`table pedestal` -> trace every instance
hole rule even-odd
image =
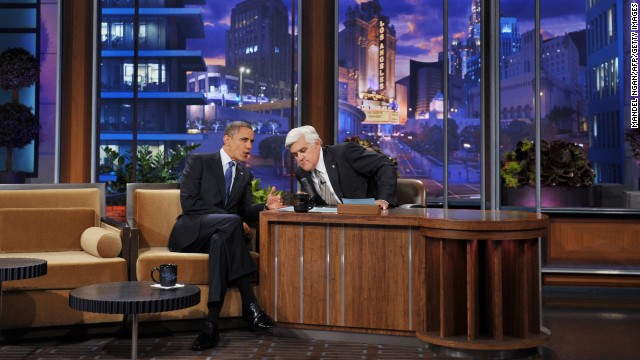
[[[0,331],[1,329],[2,299],[3,282],[7,280],[20,280],[42,276],[47,274],[47,261],[42,259],[26,258],[0,258]]]
[[[69,295],[69,305],[77,310],[101,313],[131,315],[132,323],[132,338],[131,359],[137,359],[138,347],[138,313],[150,313],[177,310],[197,305],[200,301],[200,289],[194,285],[186,285],[180,288],[165,290],[150,288],[155,283],[148,281],[131,281],[125,282],[104,283],[86,286],[73,290]]]
[[[524,231],[476,231],[472,230],[454,231],[424,228],[420,233],[426,238],[427,258],[426,266],[427,280],[427,309],[426,320],[417,331],[417,337],[425,342],[460,352],[461,350],[506,351],[533,349],[547,341],[550,336],[549,331],[541,326],[539,245],[538,236],[544,236],[544,229]]]

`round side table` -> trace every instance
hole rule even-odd
[[[47,274],[47,261],[42,259],[30,258],[0,258],[0,317],[2,312],[2,298],[3,282],[9,280],[20,280],[42,276]],[[0,330],[1,328],[1,320],[0,322]]]
[[[149,281],[131,281],[127,282],[117,282],[96,284],[73,289],[69,295],[69,306],[76,310],[99,313],[132,315],[132,344],[131,359],[137,359],[138,327],[138,314],[169,311],[182,309],[197,305],[200,301],[200,290],[197,286],[191,285],[170,289],[159,289],[150,287],[156,283]]]

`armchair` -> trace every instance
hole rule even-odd
[[[410,208],[422,208],[426,207],[426,193],[424,185],[422,181],[417,179],[399,178],[397,181],[397,199],[399,207]]]
[[[153,268],[164,263],[174,263],[178,265],[178,283],[186,283],[196,285],[201,288],[201,302],[195,307],[177,311],[140,315],[140,321],[151,320],[186,319],[203,318],[207,312],[208,280],[208,254],[171,252],[168,247],[169,236],[176,219],[181,212],[179,184],[128,183],[127,188],[127,220],[131,230],[131,245],[129,261],[130,269],[130,280],[145,281],[151,280],[150,273]],[[239,292],[236,288],[230,288],[227,292],[221,317],[241,317],[241,304]],[[257,253],[252,253],[253,258],[257,263]]]

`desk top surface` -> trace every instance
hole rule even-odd
[[[548,227],[548,215],[534,212],[500,210],[483,210],[424,208],[394,208],[377,215],[364,215],[325,213],[301,213],[277,211],[262,211],[261,220],[268,222],[296,222],[342,224],[400,225],[418,226],[428,228],[467,230],[518,230],[544,228]]]
[[[13,280],[18,280],[32,278],[47,274],[47,261],[42,259],[30,258],[12,258],[8,257],[6,258],[0,258],[0,281]]]
[[[162,312],[186,308],[196,305],[200,302],[200,289],[196,286],[187,284],[180,288],[168,289],[158,289],[151,286],[156,283],[149,281],[129,281],[127,282],[116,282],[96,284],[77,288],[69,293],[69,305],[77,310],[99,313],[118,314],[132,314]]]

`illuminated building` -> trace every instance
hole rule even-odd
[[[291,99],[291,37],[288,26],[289,22],[288,11],[282,0],[247,0],[239,3],[231,9],[230,28],[227,32],[225,45],[226,47],[225,64],[229,74],[232,70],[239,71],[241,67],[250,69],[250,78],[266,84],[267,88],[263,90],[264,96],[274,100]],[[243,93],[256,96],[261,89],[258,87],[250,86],[244,88]]]
[[[149,145],[153,151],[173,149],[176,145],[198,140],[202,136],[186,134],[186,105],[205,105],[204,94],[186,91],[186,71],[204,71],[206,67],[200,51],[186,51],[186,39],[204,37],[202,9],[185,7],[188,5],[203,5],[205,0],[186,0],[169,3],[141,0],[139,5],[145,9],[139,16],[137,69],[134,69],[134,2],[101,1],[100,18],[101,23],[99,116],[100,122],[100,147],[109,146],[123,153],[130,152],[133,139],[133,124],[136,120],[138,145]],[[137,119],[134,119],[134,105],[136,109]]]
[[[351,103],[354,98],[349,98],[351,105],[357,105],[366,115],[364,125],[392,125],[401,123],[395,98],[395,80],[396,34],[394,26],[389,23],[389,17],[382,15],[382,8],[378,0],[373,0],[348,9],[344,23],[344,28],[339,34],[339,62],[343,67],[357,75],[355,79],[357,99],[355,104]],[[379,130],[369,129],[370,132]]]
[[[622,96],[630,87],[630,83],[625,78],[629,75],[620,69],[630,69],[629,54],[624,54],[629,48],[630,41],[623,41],[630,32],[629,16],[623,16],[623,11],[627,12],[630,6],[628,1],[614,0],[587,1],[586,21],[587,27],[587,89],[591,90],[587,93],[588,107],[587,114],[590,138],[589,158],[596,173],[597,183],[625,183],[630,188],[637,187],[638,177],[625,175],[623,159],[628,159],[629,168],[638,169],[633,165],[633,160],[625,156],[624,129],[630,123],[625,115],[625,100],[630,99],[630,95]]]

